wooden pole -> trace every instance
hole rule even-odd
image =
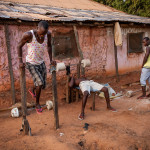
[[[56,74],[56,66],[51,66],[53,67],[52,74],[52,89],[53,97],[53,101],[54,105],[53,103],[54,118],[55,120],[54,125],[55,129],[58,129],[59,128],[59,124],[58,109],[58,104],[57,89]]]
[[[21,98],[22,108],[22,112],[23,116],[26,116],[27,115],[27,111],[26,98],[26,87],[25,72],[25,67],[21,67],[23,68],[20,68],[20,80],[21,94]]]
[[[94,91],[93,94],[93,99],[92,110],[95,111],[95,97],[96,93]]]
[[[80,64],[81,63],[77,64],[77,77],[80,78]]]
[[[77,47],[79,54],[79,55],[82,61],[83,58],[83,54],[82,51],[80,47],[79,41],[78,34],[76,26],[73,26],[75,36]],[[85,70],[82,66],[81,68],[81,74],[84,75],[85,75]]]
[[[26,86],[25,71],[25,67],[24,65],[21,69],[20,67],[20,81],[21,95],[22,110],[23,119],[22,122],[22,128],[24,135],[30,135],[31,137],[31,128],[30,128],[28,120],[26,118],[27,112],[26,97],[27,97],[26,94]]]
[[[80,78],[80,64],[81,63],[77,64],[77,77]],[[76,102],[80,101],[79,100],[79,91],[80,90],[76,89]]]
[[[8,25],[4,25],[5,31],[6,45],[7,50],[8,62],[10,76],[11,86],[11,91],[12,99],[12,103],[15,104],[16,103],[15,96],[15,90],[14,79],[13,72],[12,61],[11,57],[10,42],[8,29]]]
[[[67,75],[66,88],[66,102],[69,103],[70,99],[70,94],[69,81],[69,77],[70,79],[69,75]]]
[[[115,62],[116,74],[117,82],[119,82],[119,75],[118,68],[118,64],[117,51],[117,46],[115,45],[115,41],[114,43],[114,50],[115,58]]]
[[[66,102],[69,103],[70,101],[71,93],[69,85],[69,82],[70,74],[67,74],[66,85]],[[67,65],[70,66],[70,65],[71,64]]]

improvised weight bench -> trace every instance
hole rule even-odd
[[[92,110],[95,111],[95,96],[100,94],[102,92],[98,91],[92,91],[94,90],[90,91],[92,96],[93,96],[93,98],[92,102],[93,100],[92,105]],[[79,95],[80,87],[76,87],[75,89],[76,93],[76,101],[79,101]],[[108,88],[109,91],[110,89],[110,87],[108,83],[104,84],[103,85]],[[113,89],[112,88],[112,90],[113,90]],[[115,91],[114,90],[114,92],[115,92]]]
[[[94,112],[95,110],[95,97],[98,93],[99,96],[100,92],[101,91],[90,91],[92,96],[93,96],[92,109]],[[79,101],[79,92],[80,88],[78,87],[75,88],[76,94],[76,101]]]

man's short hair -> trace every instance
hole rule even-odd
[[[38,24],[39,27],[43,27],[46,31],[49,27],[49,24],[45,21],[40,21]]]
[[[149,38],[148,37],[144,37],[143,40],[149,41]]]

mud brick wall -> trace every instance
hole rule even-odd
[[[128,54],[127,38],[127,34],[130,33],[138,33],[143,32],[143,37],[150,37],[150,28],[128,28],[122,27],[124,28],[121,28],[123,40],[123,45],[117,49],[118,55],[118,66],[119,74],[124,74],[128,72],[138,71],[141,70],[141,66],[143,61],[144,53],[132,53]],[[113,29],[111,28],[107,28],[107,34],[108,40],[109,46],[108,44],[107,59],[107,64],[106,66],[107,74],[111,75],[114,70],[115,70],[115,66],[113,65],[114,59],[114,50],[113,45],[114,47],[113,39],[114,35],[113,33]],[[137,44],[139,44],[138,42]]]
[[[0,90],[1,90],[5,89],[4,90],[9,88],[10,86],[9,70],[8,65],[7,52],[6,47],[6,43],[4,31],[4,26],[0,26]]]
[[[102,27],[77,27],[79,37],[79,41],[81,49],[83,53],[84,58],[90,59],[92,63],[91,67],[86,68],[86,75],[91,77],[102,76],[111,76],[115,75],[115,69],[114,46],[114,41],[113,28],[107,27],[108,28]],[[119,73],[122,74],[129,72],[140,70],[143,58],[143,53],[138,54],[136,53],[131,54],[127,54],[127,33],[145,32],[144,36],[150,36],[150,28],[122,28],[123,38],[123,46],[118,48],[118,59]],[[11,50],[13,69],[15,81],[15,87],[19,89],[19,73],[18,66],[19,68],[18,62],[17,45],[23,33],[37,27],[33,26],[26,26],[8,25],[9,30],[10,46]],[[8,65],[7,54],[6,43],[4,31],[4,26],[0,24],[0,91],[9,90],[10,88],[10,81]],[[72,28],[74,27],[57,26],[51,26],[49,30],[53,33],[58,31],[64,33],[74,29]],[[71,63],[78,63],[79,57],[75,57],[70,59],[68,58],[61,60],[56,60],[59,62],[64,61],[66,64]],[[65,71],[57,73],[57,81],[61,81],[65,79]],[[49,59],[48,54],[46,49],[45,52],[45,59],[48,70],[49,68]],[[31,77],[28,71],[26,71],[27,78],[27,83],[32,83]],[[26,51],[26,46],[24,46],[23,51],[23,56],[24,56],[23,60],[25,61]],[[74,74],[76,72],[76,68],[71,66],[71,70]],[[51,76],[48,71],[48,78],[51,79]]]

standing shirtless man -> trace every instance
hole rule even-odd
[[[39,102],[41,91],[42,88],[43,90],[46,86],[46,76],[47,78],[46,68],[44,60],[44,52],[46,48],[48,51],[50,62],[50,64],[55,65],[56,65],[56,62],[52,60],[52,55],[51,38],[51,34],[48,30],[49,26],[47,22],[45,21],[40,21],[38,25],[38,26],[37,30],[30,30],[29,32],[25,32],[23,35],[23,36],[18,45],[19,67],[21,68],[25,66],[22,59],[22,48],[26,43],[27,45],[27,51],[26,62],[26,66],[30,73],[33,79],[34,85],[32,89],[29,89],[29,91],[32,96],[32,97],[36,98],[36,109],[37,113],[42,113],[42,109]]]

